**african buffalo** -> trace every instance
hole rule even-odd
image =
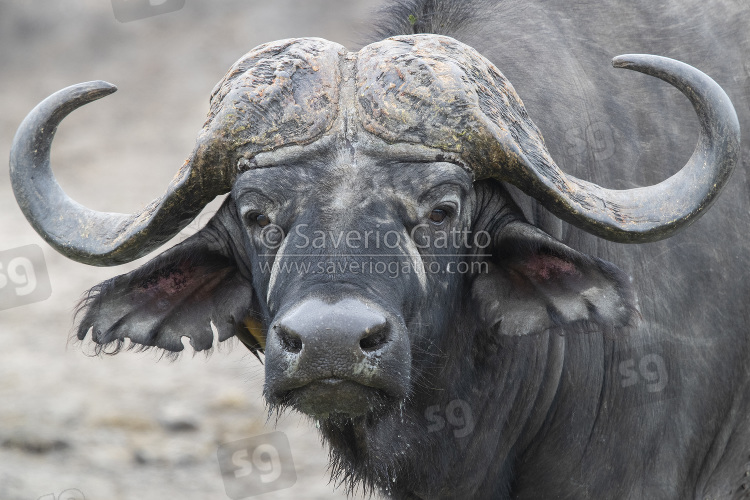
[[[95,286],[81,303],[77,338],[91,337],[105,353],[126,346],[147,346],[178,353],[186,336],[196,350],[211,349],[216,329],[220,342],[236,335],[252,353],[265,355],[265,395],[272,411],[292,407],[316,419],[330,447],[334,478],[399,499],[510,498],[738,498],[750,484],[750,435],[748,338],[750,285],[750,210],[746,169],[729,176],[740,161],[740,123],[749,130],[750,12],[743,0],[632,2],[401,0],[384,9],[377,30],[382,39],[355,52],[320,38],[289,39],[261,45],[240,58],[213,90],[208,118],[193,151],[162,197],[134,215],[99,213],[73,202],[56,184],[48,161],[55,128],[70,111],[116,90],[110,83],[92,82],[63,89],[35,107],[18,130],[11,155],[11,173],[17,200],[32,225],[56,249],[76,261],[111,266],[141,257],[170,239],[219,193],[231,194],[205,228],[138,269]],[[606,68],[612,56],[614,65],[651,76]]]

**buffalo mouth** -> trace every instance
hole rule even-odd
[[[371,387],[355,381],[336,377],[329,377],[312,381],[302,386],[284,391],[275,398],[282,406],[289,406],[301,412],[317,419],[323,419],[333,415],[355,417],[383,410],[396,404],[396,397],[379,388]]]

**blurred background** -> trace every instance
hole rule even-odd
[[[0,267],[0,323],[0,500],[40,499],[228,499],[217,458],[218,447],[280,430],[287,436],[292,450],[268,463],[293,468],[296,479],[256,498],[273,499],[345,498],[344,492],[328,482],[327,454],[312,423],[295,415],[268,422],[262,396],[263,366],[241,346],[225,345],[209,357],[186,350],[177,361],[162,360],[157,352],[125,352],[113,357],[91,357],[91,346],[72,343],[73,308],[85,290],[105,279],[137,267],[147,259],[114,268],[94,268],[67,260],[47,246],[28,224],[15,203],[7,173],[0,175]],[[129,213],[136,211],[161,194],[190,151],[207,112],[210,92],[232,63],[257,44],[287,37],[318,36],[338,42],[356,51],[367,38],[368,22],[383,0],[186,0],[179,10],[123,23],[116,19],[111,0],[0,0],[0,158],[6,163],[13,136],[24,116],[45,97],[70,84],[102,78],[119,86],[119,92],[73,113],[61,126],[54,143],[52,160],[57,178],[70,197],[95,210]],[[114,0],[121,8],[120,19],[136,18],[153,4],[169,7],[170,0]],[[170,245],[195,232],[219,206],[217,200]],[[18,300],[24,287],[32,291]]]

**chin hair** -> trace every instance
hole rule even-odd
[[[418,457],[414,448],[414,441],[409,435],[415,421],[409,417],[401,402],[384,407],[380,407],[364,415],[355,417],[339,414],[333,414],[318,422],[323,442],[329,446],[329,472],[336,487],[343,487],[349,496],[360,492],[365,496],[371,497],[378,493],[392,494],[391,488],[399,482],[403,481],[411,463]]]

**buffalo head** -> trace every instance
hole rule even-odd
[[[116,265],[143,256],[182,230],[214,196],[230,193],[224,205],[203,230],[136,270],[96,286],[84,300],[78,332],[115,353],[127,338],[134,344],[180,352],[185,336],[198,351],[236,335],[253,353],[266,353],[266,398],[275,407],[292,406],[319,419],[384,417],[423,392],[434,390],[442,365],[459,362],[446,351],[448,327],[491,332],[475,342],[480,352],[493,337],[520,336],[574,324],[594,324],[608,330],[629,324],[635,308],[626,276],[613,265],[577,252],[527,223],[502,183],[515,185],[562,219],[600,237],[619,242],[645,242],[664,238],[697,219],[716,198],[738,158],[739,130],[733,108],[724,92],[704,74],[680,62],[655,56],[633,55],[616,57],[614,65],[654,75],[679,89],[692,101],[702,127],[696,150],[682,171],[654,186],[621,191],[606,189],[563,173],[549,155],[543,139],[508,80],[478,52],[446,36],[418,35],[392,38],[350,53],[340,45],[318,39],[290,39],[259,46],[238,61],[213,91],[209,114],[195,148],[162,197],[134,215],[102,213],[81,206],[66,196],[52,175],[48,157],[55,129],[68,112],[116,90],[110,83],[90,82],[63,89],[37,106],[20,126],[11,155],[11,173],[17,200],[32,225],[55,249],[75,260],[94,265]]]

